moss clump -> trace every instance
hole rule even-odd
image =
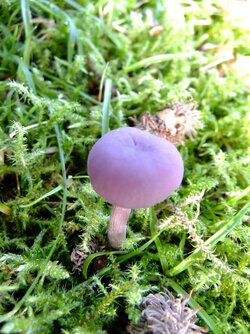
[[[127,324],[139,321],[142,299],[151,292],[164,291],[168,286],[175,296],[193,290],[189,304],[194,309],[200,307],[197,326],[208,327],[211,333],[248,333],[250,289],[249,278],[250,254],[249,201],[250,197],[249,142],[249,91],[244,80],[223,59],[220,52],[227,49],[230,41],[232,54],[249,56],[250,30],[231,18],[229,10],[219,1],[154,1],[148,2],[126,1],[63,1],[3,0],[0,5],[1,24],[0,29],[0,207],[0,319],[3,333],[126,333]],[[166,106],[187,106],[193,100],[199,112],[199,125],[192,138],[185,138],[185,145],[179,145],[185,164],[185,177],[182,187],[171,197],[153,209],[136,211],[131,217],[127,240],[122,251],[112,253],[108,248],[106,232],[110,208],[91,188],[86,171],[86,163],[89,150],[107,126],[111,129],[132,124],[146,113],[155,121]],[[71,261],[72,252],[77,249],[83,257],[83,276]]]

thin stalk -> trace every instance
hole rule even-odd
[[[127,222],[131,211],[132,210],[128,208],[124,208],[117,206],[114,205],[112,208],[109,224],[108,229],[108,238],[110,246],[115,249],[119,249],[126,238],[126,228]]]

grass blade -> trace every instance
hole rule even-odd
[[[110,79],[106,79],[105,82],[104,98],[102,112],[102,135],[106,134],[109,130],[109,120],[110,104],[112,89],[112,80]]]
[[[28,204],[22,205],[19,206],[22,208],[26,208],[31,207],[38,203],[44,199],[48,197],[53,195],[63,189],[63,185],[61,185],[57,186],[57,187],[53,189],[49,192],[43,195],[39,198],[35,200]]]
[[[247,214],[250,209],[250,203],[244,206],[235,216],[232,220],[231,220],[223,227],[207,240],[204,244],[206,246],[214,247],[218,242],[223,240],[230,232],[242,222],[243,217]],[[173,276],[174,276],[182,272],[188,268],[189,266],[193,264],[195,260],[200,256],[201,250],[197,249],[189,256],[176,266],[170,270],[168,271],[168,275]]]
[[[134,71],[139,69],[143,67],[166,62],[178,58],[186,58],[190,57],[190,53],[178,53],[176,54],[161,54],[146,58],[131,65],[124,69],[123,72],[126,73]]]
[[[21,0],[21,9],[23,22],[25,34],[25,44],[23,58],[24,63],[27,67],[30,65],[31,45],[32,30],[31,17],[29,2],[29,0]]]

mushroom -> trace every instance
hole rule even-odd
[[[184,169],[181,155],[173,144],[165,139],[156,136],[135,128],[129,127],[124,127],[110,131],[102,137],[95,143],[90,152],[88,158],[88,172],[93,189],[108,202],[112,204],[112,208],[108,231],[108,236],[109,242],[112,248],[119,249],[126,236],[126,225],[131,209],[150,207],[162,201],[180,186],[183,176]]]

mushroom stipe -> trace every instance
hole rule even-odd
[[[113,130],[106,134],[97,141],[92,148],[89,154],[88,161],[88,172],[91,183],[95,191],[107,201],[113,205],[108,230],[108,236],[109,242],[112,248],[119,249],[126,237],[126,225],[131,209],[136,208],[146,208],[154,205],[162,201],[174,192],[181,184],[183,177],[184,169],[182,157],[179,152],[173,144],[165,139],[156,136],[135,128],[129,127],[125,127]]]

